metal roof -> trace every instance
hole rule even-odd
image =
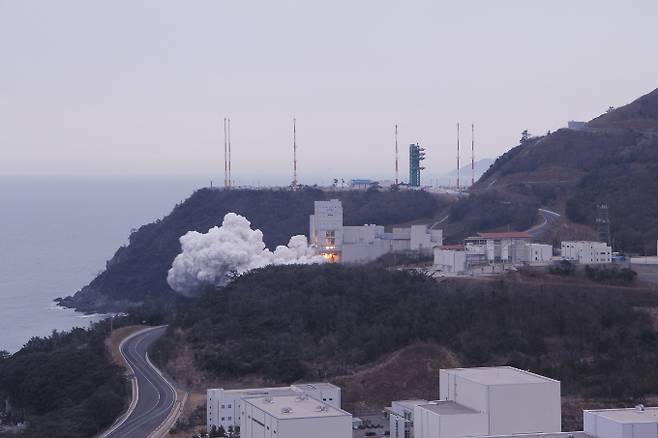
[[[463,368],[447,369],[442,371],[462,377],[479,383],[485,385],[498,385],[513,384],[536,383],[559,382],[556,380],[509,366],[501,366],[497,367],[483,367]]]
[[[490,232],[478,233],[478,237],[489,239],[528,239],[531,237],[529,233],[524,231],[511,231],[509,232]]]

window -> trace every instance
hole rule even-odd
[[[233,405],[229,404],[226,406],[230,409],[233,407],[231,406]]]
[[[225,405],[223,403],[221,406],[221,409],[225,409]]]
[[[221,421],[225,421],[225,417],[221,417]]]

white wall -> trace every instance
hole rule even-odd
[[[434,249],[434,261],[433,263],[435,268],[441,271],[449,273],[464,273],[466,269],[466,258],[465,251],[442,249],[438,247]]]
[[[538,432],[561,432],[561,411],[560,386],[558,382],[547,381],[546,383],[536,383],[501,385],[489,386],[489,404],[490,426],[489,435],[499,435]]]
[[[278,419],[252,404],[246,398],[243,408],[244,414],[241,419],[240,426],[240,434],[242,438],[307,438],[311,437],[318,438],[352,438],[352,415],[347,415],[304,418]]]
[[[282,420],[278,421],[279,431],[272,437],[277,438],[352,438],[352,416],[336,416],[331,417],[300,419],[294,419]],[[253,438],[251,437],[246,437],[241,434],[242,438]]]

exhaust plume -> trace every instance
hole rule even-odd
[[[224,218],[221,226],[212,228],[206,233],[190,231],[180,238],[182,251],[174,260],[171,268],[168,272],[167,281],[171,288],[185,296],[195,296],[203,286],[211,285],[222,286],[229,282],[229,274],[233,273],[242,274],[250,270],[273,264],[307,264],[324,262],[324,258],[316,253],[309,247],[306,237],[302,235],[292,236],[287,246],[278,246],[274,252],[267,249],[263,240],[263,234],[259,229],[253,230],[249,221],[244,217],[234,213],[227,213]]]

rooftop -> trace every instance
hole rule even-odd
[[[472,409],[457,403],[453,401],[438,401],[420,405],[420,407],[440,415],[448,415],[471,414],[476,414],[480,413],[479,411]]]
[[[594,438],[582,431],[572,431],[570,432],[563,432],[541,433],[525,433],[505,435],[497,435],[478,437],[481,438]]]
[[[460,376],[467,379],[486,385],[524,384],[525,383],[536,383],[557,382],[556,380],[509,366],[502,366],[498,367],[484,367],[462,368],[448,369],[443,371]]]
[[[658,407],[647,407],[642,410],[638,408],[612,409],[592,410],[587,410],[585,411],[601,417],[606,418],[619,423],[658,423]]]
[[[392,404],[397,404],[405,408],[413,410],[414,407],[418,405],[424,405],[429,403],[429,401],[424,399],[418,399],[416,400],[403,400],[393,401]]]
[[[270,397],[256,397],[244,399],[245,403],[248,403],[272,416],[280,420],[290,419],[311,418],[345,416],[351,416],[351,414],[310,397],[306,396],[302,396],[298,395],[286,395]]]
[[[492,232],[478,233],[478,237],[486,239],[528,239],[531,237],[529,233],[524,231],[512,231],[510,232]]]
[[[339,387],[328,382],[313,382],[309,383],[298,383],[291,385],[292,388],[296,388],[303,391],[326,390],[340,390]]]

